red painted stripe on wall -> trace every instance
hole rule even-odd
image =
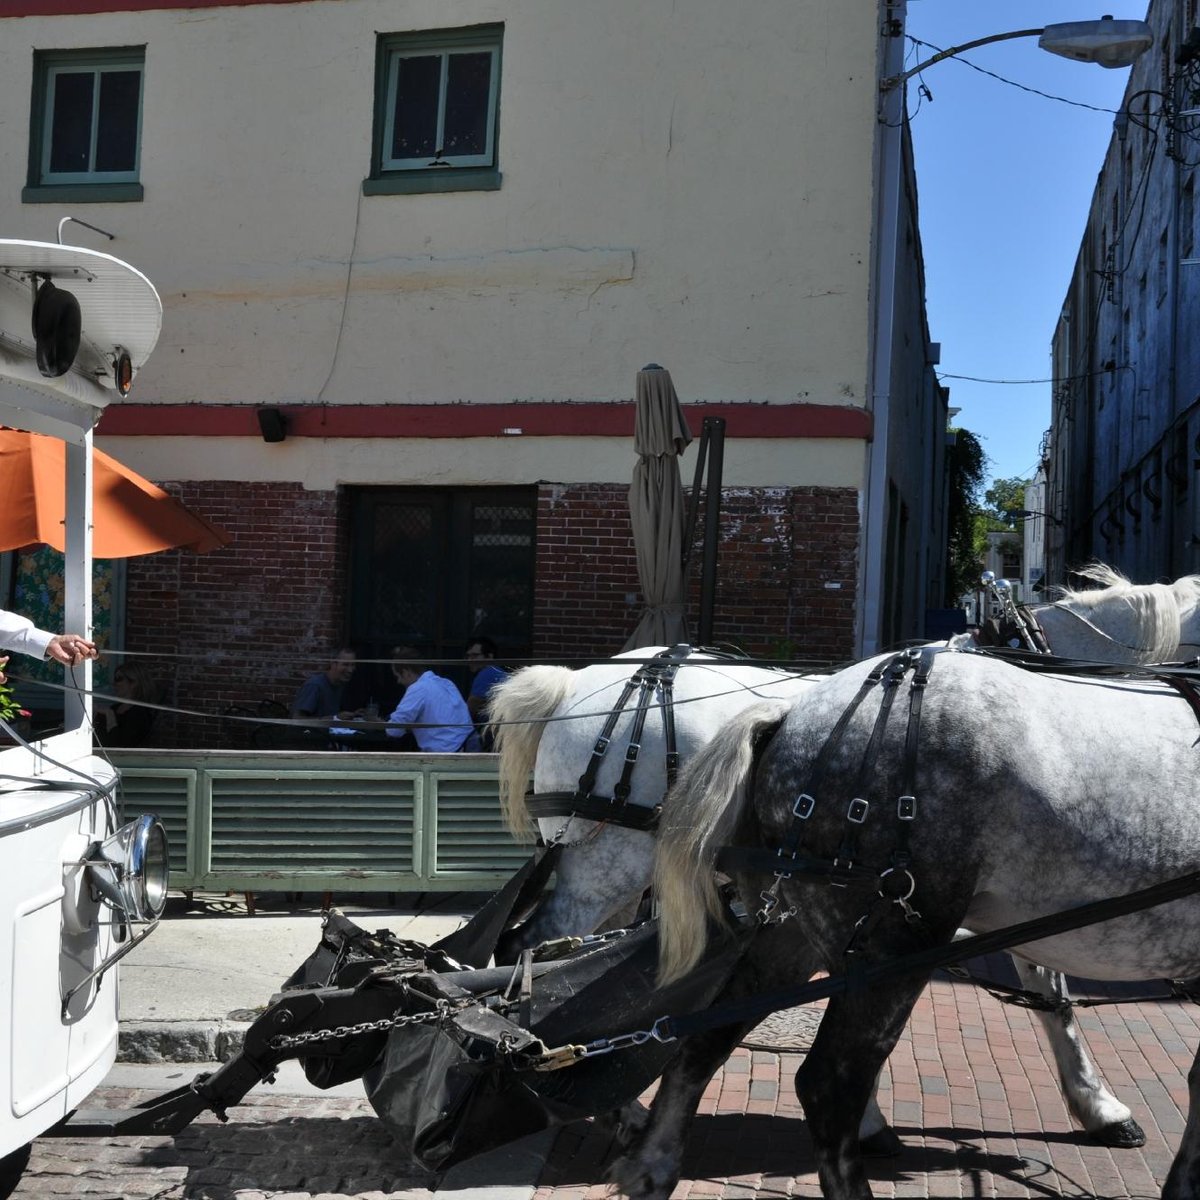
[[[278,406],[287,423],[287,436],[325,438],[462,438],[516,436],[629,437],[634,431],[634,404],[630,401],[613,403],[587,402],[512,404],[408,404],[402,405]],[[683,405],[693,435],[698,435],[705,417],[725,418],[727,438],[844,438],[868,440],[872,437],[872,414],[856,407],[804,404],[783,405],[698,403]],[[110,436],[261,436],[255,405],[142,405],[117,402],[105,411],[96,432]]]
[[[91,15],[104,13],[199,9],[218,7],[242,7],[263,4],[303,3],[309,0],[0,0],[0,18],[15,17],[75,15]]]

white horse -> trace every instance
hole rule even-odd
[[[558,666],[533,666],[516,672],[491,692],[491,713],[497,729],[502,805],[509,828],[517,839],[527,839],[533,830],[525,795],[532,774],[534,794],[574,794],[597,740],[636,667],[630,660],[649,660],[663,649],[655,647],[628,652],[606,663],[576,671]],[[1029,609],[1056,656],[1112,663],[1163,662],[1200,649],[1200,576],[1187,576],[1171,584],[1138,585],[1101,563],[1078,572],[1102,586],[1084,590],[1064,590],[1058,599]],[[586,934],[626,918],[636,907],[653,874],[654,834],[583,818],[557,816],[536,821],[544,840],[564,843],[554,890],[536,913],[504,943],[505,958],[524,947],[559,936]],[[823,677],[752,666],[692,653],[675,676],[673,701],[679,762],[684,765],[736,715],[760,700],[778,700],[783,707]],[[1127,1107],[1107,1090],[1088,1057],[1071,1008],[1041,1013],[1068,1105],[1091,1139],[1113,1147],[1139,1147],[1146,1138]],[[662,802],[668,788],[662,693],[653,694],[640,739],[640,755],[630,778],[630,804],[652,808]],[[632,703],[617,722],[593,790],[609,797],[623,770],[629,731],[635,720]],[[873,1154],[895,1153],[901,1145],[872,1098],[860,1128],[863,1145]],[[1057,1001],[1069,998],[1062,976],[1013,959],[1023,986]]]
[[[555,666],[531,666],[515,672],[491,691],[489,701],[500,759],[500,796],[506,823],[517,840],[530,840],[534,828],[525,794],[532,774],[534,794],[575,794],[606,724],[638,668],[668,649],[650,646],[618,655],[612,661],[576,670]],[[666,720],[673,722],[677,759],[684,763],[706,744],[732,715],[765,700],[790,701],[818,678],[694,651],[681,660],[667,692],[652,684],[647,695],[636,763],[629,774],[629,804],[644,811],[660,805],[668,788]],[[654,833],[601,821],[565,815],[539,818],[537,824],[545,841],[563,844],[553,891],[505,948],[510,952],[558,936],[588,934],[635,908],[653,876]],[[612,798],[625,770],[631,733],[638,721],[638,697],[635,692],[620,711],[589,791],[597,797]]]
[[[1027,607],[1054,655],[1060,657],[1119,664],[1160,663],[1200,653],[1200,575],[1184,576],[1172,583],[1135,584],[1106,564],[1093,563],[1076,571],[1099,586],[1085,589],[1061,589],[1057,600]]]

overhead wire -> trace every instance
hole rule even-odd
[[[1059,96],[1016,81],[982,67],[962,55],[953,55],[940,61],[952,61],[957,62],[993,79],[1022,91],[1053,101],[1093,111],[1114,114],[1120,111]],[[923,46],[937,53],[945,53],[944,49],[910,35],[905,35],[917,46]]]

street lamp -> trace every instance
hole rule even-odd
[[[1063,526],[1063,520],[1056,516],[1039,510],[1019,509],[1005,509],[1005,514],[1007,519],[1014,524],[1017,519],[1034,518],[1043,518],[1056,526]]]
[[[1026,37],[1039,37],[1039,48],[1076,61],[1092,63],[1108,68],[1118,68],[1130,65],[1153,44],[1153,34],[1147,22],[1136,20],[1117,20],[1107,15],[1098,20],[1059,23],[1040,28],[989,35],[939,52],[910,70],[882,79],[880,85],[882,92],[891,91],[930,66],[951,57],[986,44]]]

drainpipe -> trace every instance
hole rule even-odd
[[[1183,408],[1178,372],[1181,301],[1181,186],[1183,175],[1179,160],[1173,157],[1170,161],[1171,213],[1171,229],[1167,251],[1168,257],[1167,301],[1169,305],[1171,322],[1168,361],[1168,388],[1170,407],[1170,418],[1165,435],[1161,435],[1162,445],[1160,463],[1166,463],[1174,449],[1174,429]],[[1164,504],[1167,545],[1155,547],[1154,556],[1164,566],[1164,573],[1173,579],[1190,572],[1189,549],[1179,536],[1179,505],[1175,504],[1172,497],[1172,504]]]
[[[879,652],[886,559],[889,429],[901,191],[903,172],[903,128],[906,88],[902,85],[880,91],[872,266],[871,337],[868,389],[873,420],[872,437],[866,448],[865,483],[862,511],[863,532],[857,597],[859,610],[856,655],[864,658]],[[880,5],[881,35],[884,41],[878,65],[880,80],[900,75],[904,69],[906,1],[898,0]]]

